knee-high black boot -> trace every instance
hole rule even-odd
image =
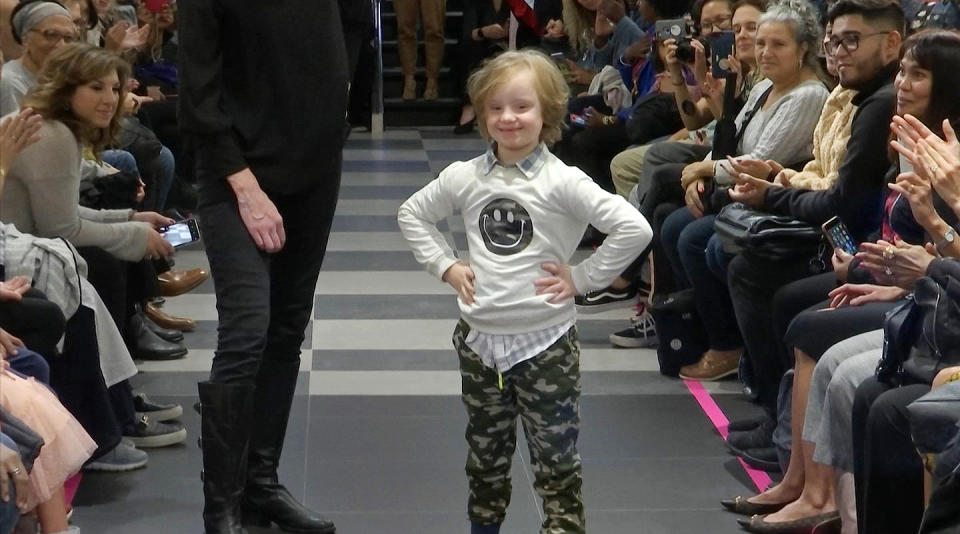
[[[263,360],[257,377],[254,406],[257,422],[251,435],[246,486],[243,503],[244,518],[248,523],[263,527],[275,522],[283,531],[312,534],[330,534],[336,531],[334,524],[318,513],[310,510],[297,501],[279,481],[277,472],[294,394],[300,362],[279,362]]]
[[[253,386],[202,382],[198,385],[201,408],[201,446],[204,468],[202,475],[204,496],[204,526],[206,534],[247,534],[242,525],[241,503],[245,486],[254,392]]]

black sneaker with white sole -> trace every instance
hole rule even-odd
[[[180,423],[166,423],[155,421],[145,415],[141,415],[132,427],[124,429],[124,437],[128,439],[138,448],[152,448],[163,447],[183,442],[187,435],[186,429]]]
[[[579,313],[588,314],[597,313],[613,309],[624,308],[628,308],[635,305],[638,293],[634,285],[628,288],[620,290],[609,287],[599,290],[589,292],[575,297],[575,304]]]
[[[609,335],[609,340],[614,346],[626,348],[636,348],[653,347],[657,345],[658,341],[653,318],[648,311],[642,310],[639,315],[631,319],[631,326],[628,328]]]

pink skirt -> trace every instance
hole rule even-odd
[[[0,407],[20,419],[44,439],[44,444],[30,474],[30,478],[33,494],[27,501],[30,509],[50,499],[52,494],[71,476],[76,473],[96,449],[96,444],[77,421],[64,407],[49,389],[32,378],[25,379],[6,371],[0,371]]]

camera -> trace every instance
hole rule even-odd
[[[678,61],[685,64],[692,64],[695,60],[695,50],[692,45],[693,39],[689,36],[678,39],[677,44],[676,56]]]

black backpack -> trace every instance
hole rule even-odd
[[[708,339],[696,308],[694,289],[688,289],[659,297],[655,296],[650,310],[654,319],[658,342],[657,354],[661,374],[677,378],[681,367],[698,362],[708,347]]]

